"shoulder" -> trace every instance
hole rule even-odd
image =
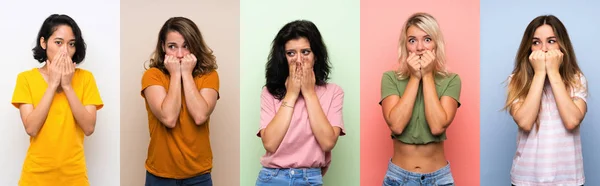
[[[26,78],[32,76],[36,73],[37,73],[38,69],[36,68],[34,68],[32,69],[20,72],[18,75],[18,77],[21,77]]]
[[[343,95],[344,93],[343,89],[338,85],[334,83],[327,83],[325,86],[327,91],[330,92],[335,95],[341,95],[339,94]]]
[[[89,77],[93,77],[93,73],[87,70],[79,68],[76,68],[74,74],[76,75],[74,76]]]
[[[391,70],[389,71],[384,72],[382,76],[384,77],[382,78],[387,78],[396,79],[397,81],[398,77],[397,79],[398,76],[396,72],[396,71]]]
[[[160,69],[153,67],[148,69],[144,72],[143,78],[144,77],[150,77],[161,76],[165,76],[166,78],[166,74],[163,73]]]
[[[455,73],[448,73],[446,76],[441,78],[442,85],[443,84],[452,84],[461,83],[461,79],[459,75]]]
[[[266,86],[263,86],[261,93],[261,97],[264,99],[268,99],[273,100],[276,98],[271,94]]]
[[[198,76],[198,78],[203,79],[210,79],[217,78],[217,80],[219,76],[217,71],[216,70],[212,70],[200,76]]]

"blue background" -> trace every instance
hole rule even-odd
[[[580,129],[582,138],[584,165],[586,180],[585,185],[600,185],[600,135],[600,119],[598,115],[600,110],[600,89],[599,85],[600,79],[600,62],[599,58],[600,30],[600,2],[584,1],[502,1],[482,0],[480,4],[481,38],[481,77],[480,81],[481,93],[480,121],[481,150],[480,167],[481,185],[491,186],[500,185],[510,185],[510,171],[516,147],[517,126],[508,113],[502,110],[506,97],[506,80],[512,71],[514,64],[514,59],[525,29],[531,20],[540,15],[552,14],[558,17],[566,27],[572,42],[579,65],[588,81],[588,96],[587,103],[588,111]]]

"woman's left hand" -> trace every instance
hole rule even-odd
[[[64,56],[60,62],[59,60],[59,68],[61,71],[61,82],[60,84],[63,89],[71,87],[72,78],[75,71],[76,65],[68,54],[65,53],[65,58]]]
[[[181,61],[181,73],[184,74],[192,74],[196,65],[197,61],[197,59],[194,54],[190,53],[182,58]]]
[[[546,61],[545,59],[546,67],[546,71],[550,73],[557,72],[559,72],[560,65],[562,64],[563,60],[563,54],[560,50],[556,49],[557,50],[551,50],[547,52],[546,53]]]
[[[316,80],[314,75],[313,66],[309,65],[305,57],[303,57],[302,60],[301,66],[303,75],[301,81],[301,92],[306,95],[314,93],[315,85]]]
[[[434,62],[436,58],[435,53],[435,51],[429,50],[427,50],[421,57],[421,72],[422,76],[428,75],[432,73],[435,65],[436,65]]]

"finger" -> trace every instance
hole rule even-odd
[[[435,59],[436,55],[435,56],[435,51],[428,51],[428,55],[430,60],[433,61]]]
[[[192,62],[197,62],[197,60],[196,56],[192,53],[190,53],[190,55]]]
[[[414,60],[415,56],[415,53],[409,52],[408,59],[407,57],[406,61],[410,61]]]

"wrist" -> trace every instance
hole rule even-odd
[[[171,77],[172,78],[176,77],[181,78],[182,75],[181,72],[177,71],[173,72],[169,72]]]
[[[70,84],[61,84],[61,87],[63,91],[67,91],[72,89],[70,88],[72,88]]]
[[[433,73],[431,72],[427,73],[422,74],[422,77],[423,81],[427,81],[435,79],[434,78]]]
[[[548,78],[556,78],[561,79],[561,76],[559,72],[557,71],[549,71],[548,73],[547,71]]]
[[[283,103],[284,101],[288,103],[292,104],[292,106],[293,106],[298,98],[298,94],[290,93],[292,92],[288,91],[282,100]]]
[[[62,85],[59,83],[50,83],[49,82],[48,87],[52,89],[56,89]]]

